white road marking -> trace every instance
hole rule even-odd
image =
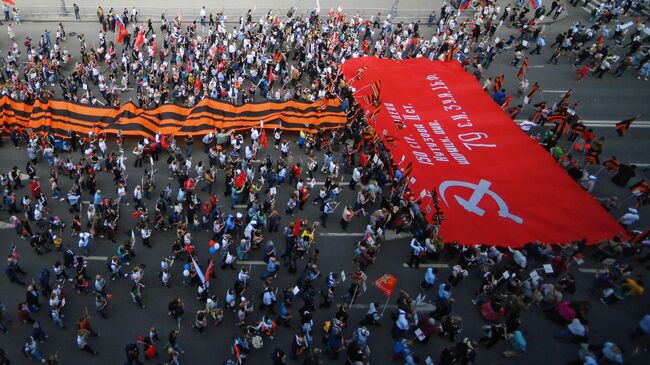
[[[588,268],[580,268],[577,270],[583,273],[596,273],[604,269]]]
[[[529,66],[529,68],[543,68],[546,66],[542,65],[531,65],[533,66]]]
[[[650,163],[629,163],[635,165],[638,167],[646,167],[650,166]]]
[[[429,312],[435,310],[435,306],[433,304],[427,303],[422,303],[416,307],[416,311],[423,312]],[[370,307],[369,306],[368,304],[358,304],[354,303],[356,304],[352,304],[351,308],[354,309],[362,309],[366,310]],[[386,309],[398,309],[398,305],[390,304],[386,306]]]
[[[324,185],[326,183],[323,181],[317,181],[316,180],[315,185],[320,186],[320,185]],[[349,184],[349,182],[347,181],[341,181],[337,183],[341,186],[345,184]]]
[[[428,268],[449,268],[449,265],[447,264],[432,263],[430,264],[425,263],[421,263],[420,262],[419,267]],[[409,268],[408,264],[404,262],[402,266],[406,268]]]
[[[325,232],[323,233],[319,233],[319,236],[328,237],[358,237],[363,236],[366,234],[362,232],[346,232],[342,233],[330,232]]]
[[[252,260],[250,261],[244,260],[240,261],[235,262],[242,265],[267,265],[267,263],[263,261],[258,261]]]
[[[319,236],[328,237],[361,237],[365,235],[365,232],[324,232],[319,234]],[[382,241],[388,241],[411,237],[409,233],[401,233],[397,234],[392,231],[386,231]]]
[[[108,259],[108,257],[106,256],[84,256],[84,259],[90,261],[107,261]]]
[[[550,90],[542,89],[543,92],[548,93],[565,93],[569,90]]]
[[[580,122],[584,124],[589,127],[615,127],[616,123],[618,123],[622,120],[581,120]],[[650,128],[650,121],[634,121],[631,128]],[[524,121],[524,119],[516,119],[515,122],[520,123]]]

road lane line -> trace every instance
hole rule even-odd
[[[420,262],[419,267],[430,268],[449,268],[449,265],[447,264],[433,263],[428,264],[426,263],[421,263]],[[406,268],[409,268],[408,264],[404,262],[402,266]]]
[[[421,312],[429,312],[435,310],[435,306],[433,304],[427,303],[421,303],[420,305],[416,306],[416,311]],[[366,310],[370,307],[369,306],[368,304],[356,304],[356,303],[349,306],[353,309],[362,309]],[[386,309],[398,309],[398,305],[390,304],[386,306]]]
[[[620,120],[581,120],[580,122],[589,127],[615,127],[616,123],[620,123]],[[650,128],[650,121],[635,121],[631,128]],[[524,121],[524,119],[516,119],[515,122],[520,123]]]
[[[328,237],[358,237],[363,236],[366,234],[362,232],[346,232],[342,233],[330,232],[325,232],[323,233],[319,233],[319,236]]]
[[[92,261],[107,261],[108,259],[108,257],[106,256],[83,256],[85,260]]]
[[[243,265],[258,265],[262,266],[263,265],[267,265],[267,263],[263,261],[259,261],[251,260],[250,261],[246,260],[241,260],[243,261],[237,261],[236,263]]]

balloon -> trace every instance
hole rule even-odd
[[[190,274],[189,269],[188,271],[187,269],[183,271],[183,275],[184,277],[188,277]]]
[[[590,144],[584,144],[584,149],[585,151],[590,150],[590,146],[591,148]]]
[[[214,240],[210,240],[209,242],[209,246],[212,247],[215,245],[215,241]]]
[[[216,249],[213,247],[212,246],[209,250],[209,251],[211,254],[215,254],[216,253]]]
[[[582,146],[581,144],[577,143],[575,144],[573,145],[575,146],[573,146],[575,150],[579,150],[577,151],[581,150]]]
[[[112,294],[108,294],[107,297],[108,299],[112,299],[113,294],[112,296]]]
[[[187,264],[184,264],[183,268],[185,269],[183,270],[188,270],[190,269],[190,265],[186,263]]]

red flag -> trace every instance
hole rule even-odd
[[[211,258],[211,259],[205,273],[205,282],[206,286],[209,286],[209,282],[212,275],[214,271],[214,258]]]
[[[144,31],[141,30],[138,34],[136,38],[136,40],[134,46],[137,50],[144,42]]]
[[[1,1],[10,5],[14,5],[14,6],[16,5],[14,1],[12,0],[3,0]]]
[[[185,246],[185,248],[189,255],[191,255],[193,251],[192,246],[188,243],[186,243]]]
[[[238,176],[236,177],[235,182],[236,187],[239,188],[243,186],[246,180],[246,176],[245,171],[242,170]]]
[[[270,86],[274,79],[273,71],[271,65],[268,69],[268,79],[267,81],[269,85]]]
[[[552,242],[567,242],[585,237],[591,245],[622,231],[622,227],[600,207],[597,201],[581,188],[551,159],[517,127],[498,105],[494,104],[472,76],[462,71],[462,66],[456,62],[444,62],[430,61],[425,58],[395,61],[366,57],[347,60],[341,67],[346,79],[355,75],[360,66],[370,66],[364,73],[364,80],[382,79],[382,97],[393,102],[408,102],[416,110],[420,120],[434,120],[436,116],[445,113],[445,103],[431,103],[430,99],[417,97],[431,92],[431,84],[443,86],[450,103],[458,104],[474,124],[480,118],[481,132],[487,134],[481,139],[468,142],[465,135],[455,138],[465,129],[453,123],[414,124],[404,120],[405,128],[398,132],[388,110],[379,114],[374,126],[380,135],[386,129],[389,135],[401,138],[389,149],[396,163],[404,156],[402,167],[412,161],[412,172],[408,179],[414,192],[438,190],[441,209],[447,218],[441,226],[441,233],[446,240],[457,239],[459,243],[468,245],[479,243],[520,247],[531,241]],[[422,147],[428,144],[432,133],[444,134],[456,147],[442,155]],[[526,193],[518,188],[512,176],[514,171],[527,176]],[[451,162],[442,177],[431,173],[431,169],[441,162]],[[425,209],[426,201],[422,210],[427,212],[427,219],[430,223],[436,209]],[[362,104],[363,112],[370,113],[374,107]],[[549,198],[554,201],[552,212],[547,210]],[[559,114],[556,123],[563,123],[567,117]],[[420,148],[416,158],[412,155],[416,143]],[[543,217],[553,214],[552,223]],[[528,194],[534,184],[536,194]],[[466,230],[469,221],[474,229]],[[360,101],[362,94],[354,97]],[[488,145],[478,147],[474,143]],[[500,144],[505,140],[508,146]]]
[[[119,28],[118,26],[119,29],[116,41],[118,43],[122,43],[124,38],[129,34],[129,32],[127,28]]]
[[[157,45],[155,39],[156,38],[152,38],[152,48],[154,57],[156,57],[157,51]]]
[[[396,278],[390,274],[386,274],[374,281],[374,284],[385,296],[390,297],[395,289],[397,282]]]
[[[117,37],[116,42],[121,44],[123,40],[129,33],[127,28],[120,16],[119,15],[115,17],[115,24],[118,29]]]
[[[268,144],[265,130],[263,128],[261,129],[260,144],[265,148],[269,147],[268,146]]]
[[[301,222],[300,218],[296,218],[296,219],[292,233],[293,236],[296,237],[300,234],[301,226]]]

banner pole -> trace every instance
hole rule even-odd
[[[593,175],[597,177],[598,177],[599,174],[604,170],[605,166],[601,166],[599,170]]]
[[[633,193],[631,194],[620,202],[618,205],[618,208],[621,208],[625,202],[626,202],[638,196]]]
[[[350,304],[351,307],[353,303],[354,302],[358,291],[359,286],[358,284],[355,288],[355,290],[352,297]]]
[[[355,90],[353,93],[354,94],[355,94],[364,89],[370,86],[372,84],[368,84],[360,88]]]
[[[385,311],[391,297],[392,297],[392,292],[391,295],[387,297],[387,299],[382,309],[382,311],[380,315],[380,317],[383,317],[383,315]]]

